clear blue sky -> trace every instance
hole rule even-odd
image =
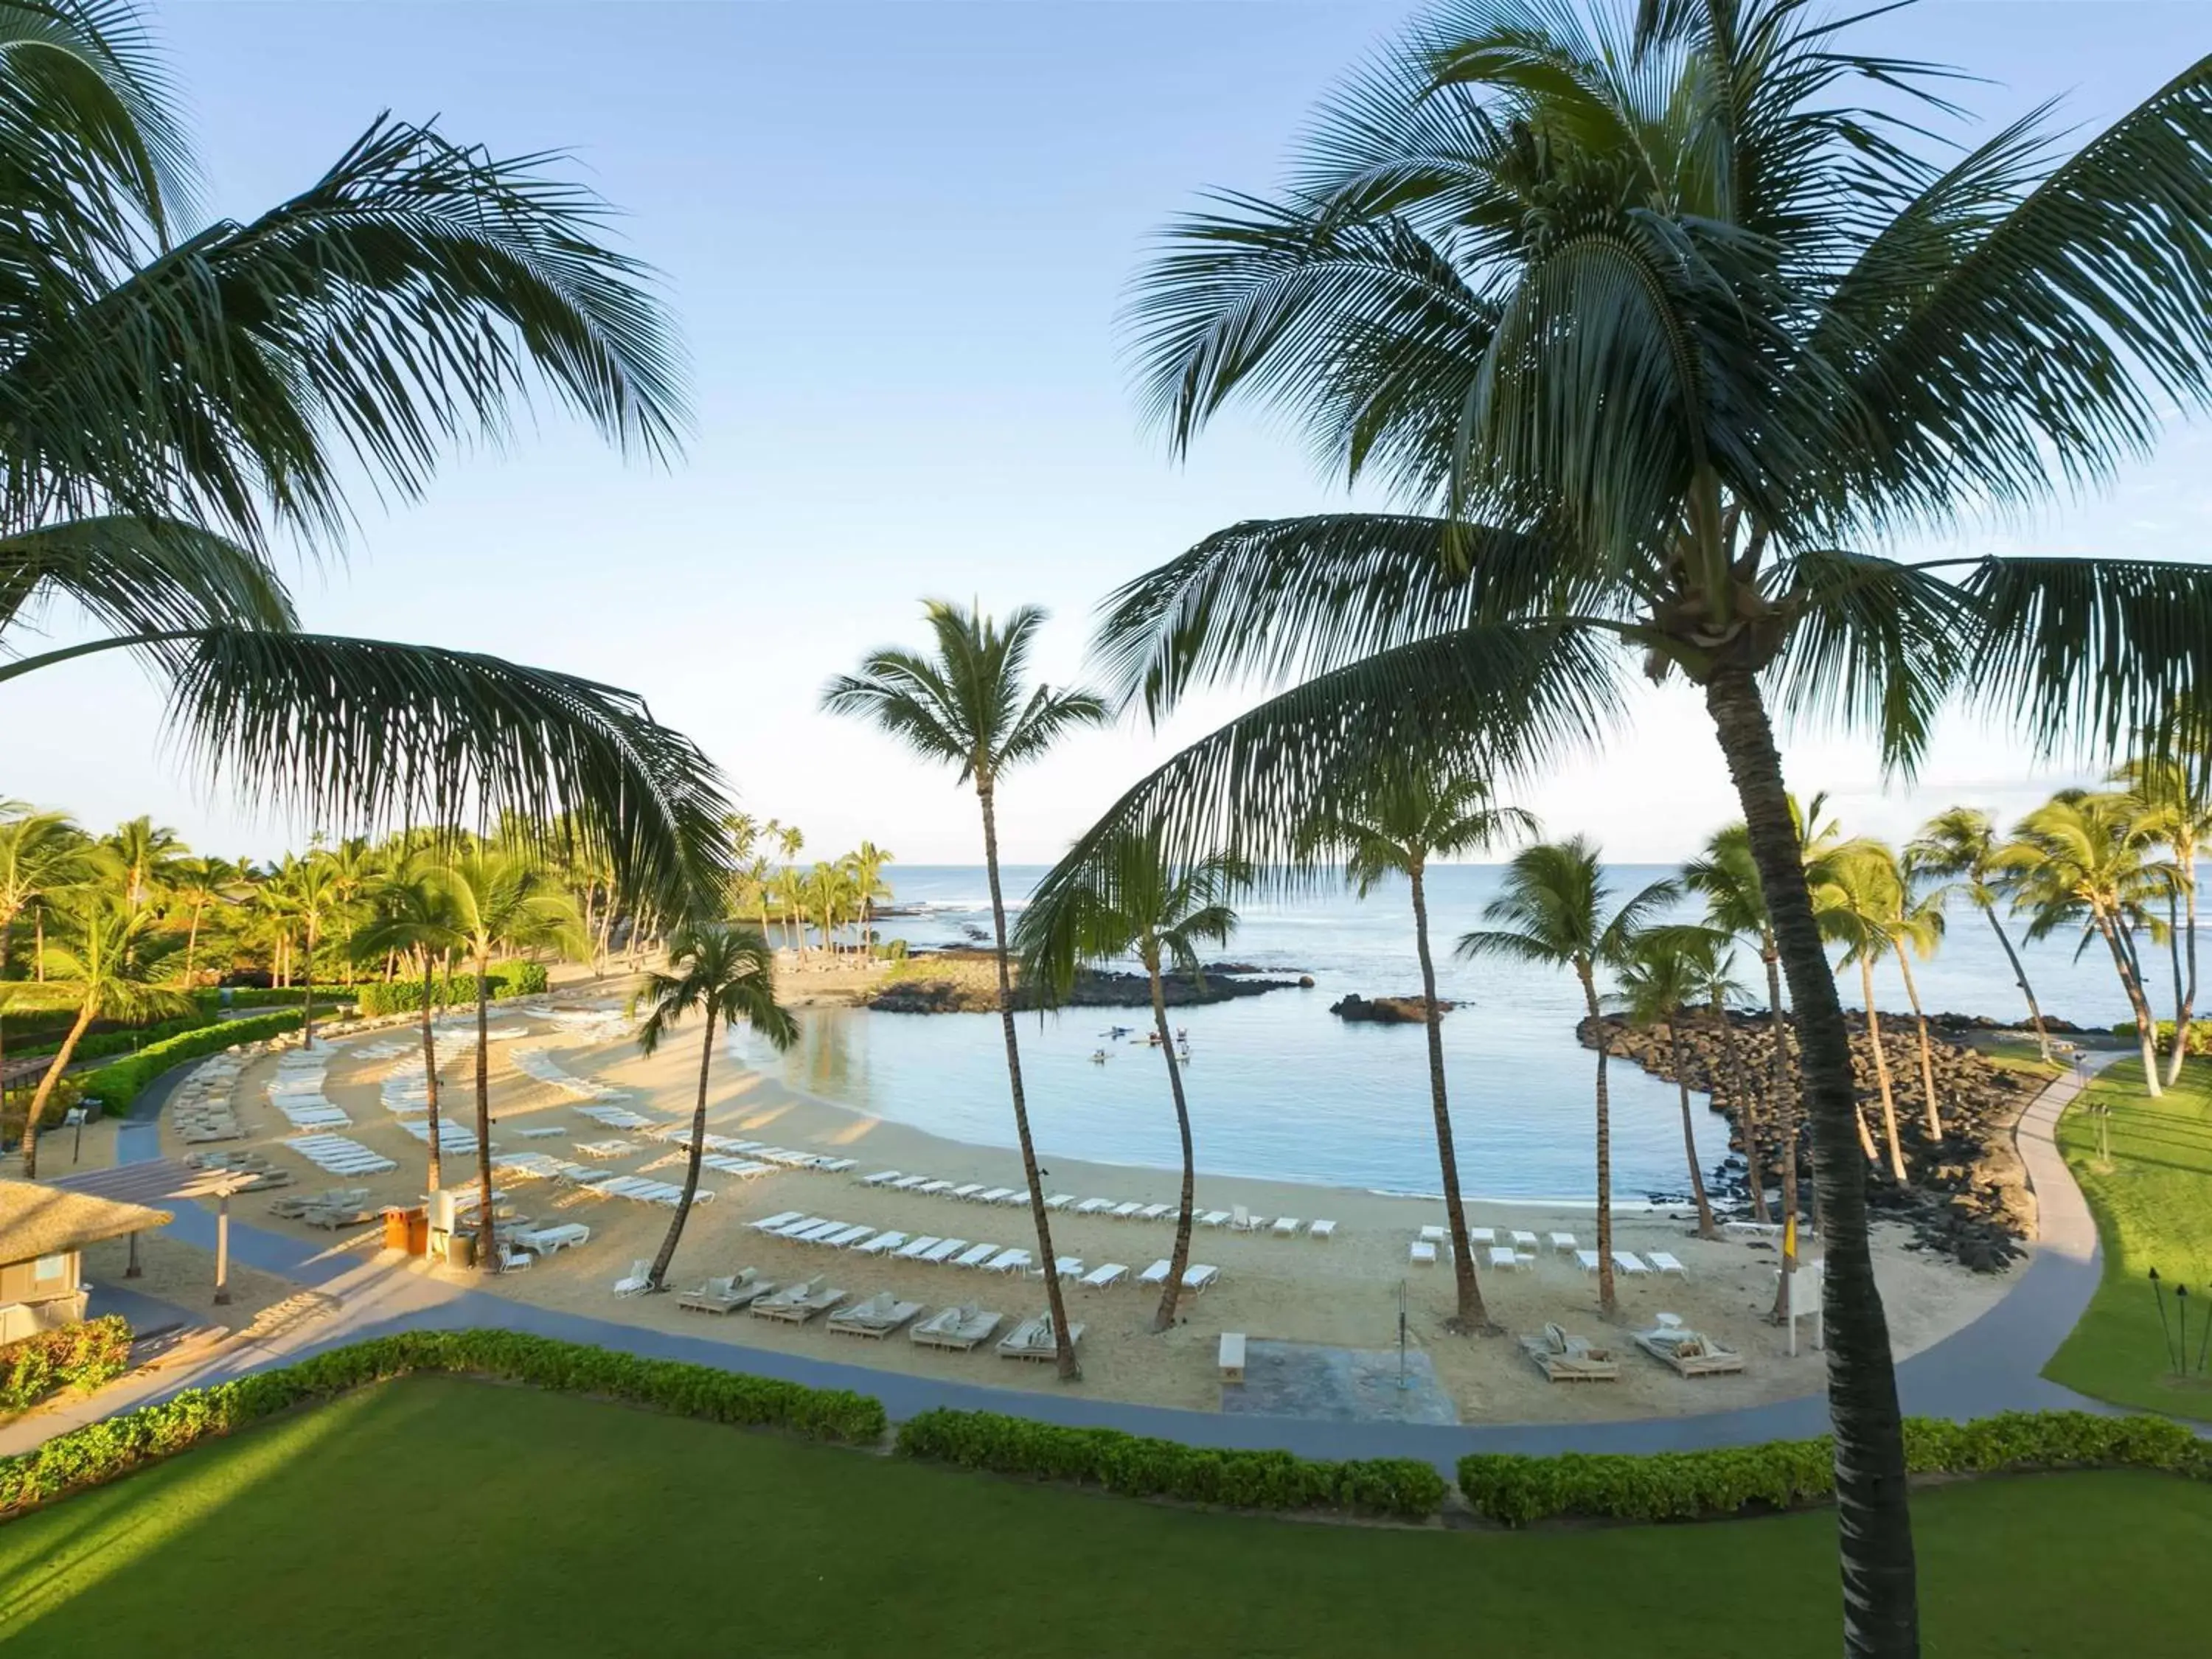
[[[699,428],[684,459],[668,472],[619,462],[581,429],[551,416],[506,453],[457,457],[422,502],[386,507],[367,497],[347,563],[301,577],[312,625],[489,650],[631,685],[709,749],[755,811],[799,821],[824,854],[869,836],[913,863],[976,857],[972,803],[881,740],[813,712],[819,684],[871,644],[914,636],[920,595],[1042,602],[1055,612],[1047,670],[1074,674],[1093,605],[1109,587],[1234,519],[1305,510],[1340,499],[1281,434],[1230,421],[1176,469],[1140,428],[1114,347],[1116,299],[1150,233],[1206,185],[1264,187],[1315,99],[1411,13],[1403,4],[242,4],[178,1],[157,15],[198,119],[216,210],[243,216],[302,186],[383,108],[507,153],[560,147],[624,212],[627,244],[664,271],[691,352]],[[2212,4],[1974,3],[1925,4],[1865,30],[1885,50],[1964,64],[1994,83],[1966,94],[1990,122],[2058,94],[2078,122],[2107,119],[2212,46]],[[47,673],[11,692],[3,792],[71,809],[95,825],[149,809],[210,850],[266,852],[310,828],[268,821],[206,795],[159,745],[159,702],[132,670],[113,660]],[[1621,857],[1673,858],[1734,808],[1709,736],[1686,696],[1655,693],[1632,741],[1545,784],[1530,801],[1556,830],[1588,829]],[[1994,544],[2212,556],[2212,444],[2181,430],[2112,497],[2072,506]],[[1883,795],[1864,747],[1801,736],[1789,749],[1794,784],[1835,790],[1853,826],[1895,831],[1955,793],[2014,811],[2039,787],[2002,733],[1948,733],[1917,793]],[[1088,739],[1012,787],[1004,810],[1011,858],[1048,859],[1156,755],[1163,740],[1128,728]]]

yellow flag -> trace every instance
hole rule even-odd
[[[1793,1213],[1785,1218],[1783,1252],[1786,1261],[1794,1263],[1797,1254],[1797,1236],[1798,1217]]]

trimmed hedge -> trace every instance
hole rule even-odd
[[[401,981],[366,982],[354,988],[359,1013],[365,1018],[408,1012],[420,1012],[423,1000],[423,981]],[[491,981],[491,999],[495,1001],[543,994],[549,987],[548,969],[543,963],[520,962],[494,964],[486,976]],[[473,975],[452,975],[434,987],[434,1006],[473,1006],[477,994]]]
[[[939,1409],[921,1413],[901,1425],[896,1446],[901,1455],[916,1459],[1101,1487],[1121,1495],[1169,1498],[1255,1510],[1329,1510],[1363,1515],[1421,1520],[1437,1512],[1448,1490],[1442,1476],[1429,1464],[1412,1458],[1330,1462],[1304,1459],[1283,1451],[1205,1449],[1104,1429],[1072,1428],[995,1413]]]
[[[150,1045],[129,1057],[82,1076],[82,1094],[99,1099],[106,1115],[121,1115],[151,1080],[174,1066],[242,1043],[258,1041],[299,1029],[302,1020],[300,1012],[268,1013],[205,1025]]]
[[[2202,1018],[2192,1020],[2186,1052],[2192,1056],[2212,1054],[2212,1024]],[[2170,1054],[2173,1046],[2175,1021],[2161,1020],[2154,1024],[2154,1041],[2156,1052],[2162,1054]],[[2140,1041],[2139,1027],[2132,1020],[2114,1024],[2112,1029],[2113,1036],[2133,1043]]]
[[[1459,1486],[1475,1511],[1514,1527],[1565,1516],[1654,1522],[1724,1516],[1757,1509],[1786,1510],[1833,1498],[1832,1440],[1821,1438],[1650,1455],[1571,1453],[1551,1456],[1474,1454],[1459,1462]],[[2142,1415],[2116,1418],[2075,1412],[2009,1413],[1964,1424],[1911,1418],[1904,1425],[1908,1471],[1918,1474],[1978,1474],[2054,1471],[2085,1468],[2135,1468],[2212,1480],[2212,1446],[2170,1419]]]
[[[822,1442],[866,1444],[881,1440],[887,1421],[879,1401],[854,1392],[821,1389],[508,1331],[409,1332],[349,1345],[290,1365],[199,1389],[59,1435],[33,1451],[0,1460],[0,1517],[125,1474],[147,1463],[301,1405],[328,1400],[367,1384],[417,1372],[442,1372],[487,1377],[638,1404],[702,1420],[777,1428]]]
[[[131,1331],[120,1316],[110,1316],[42,1333],[0,1346],[0,1412],[22,1412],[66,1388],[94,1389],[128,1370]]]
[[[305,986],[281,987],[236,986],[204,988],[191,994],[205,1010],[213,1012],[226,1007],[234,1010],[264,1007],[289,1007],[301,1005],[306,997]],[[318,1008],[333,1001],[352,1001],[356,988],[319,980],[314,988]],[[228,1004],[223,1000],[226,991],[228,995]]]

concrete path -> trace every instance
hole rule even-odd
[[[341,1299],[340,1313],[260,1342],[232,1342],[203,1361],[124,1382],[70,1409],[43,1412],[0,1430],[0,1454],[20,1451],[76,1423],[372,1336],[411,1328],[501,1328],[822,1387],[849,1389],[879,1397],[895,1421],[935,1407],[994,1411],[1073,1425],[1103,1426],[1208,1446],[1282,1449],[1311,1457],[1419,1456],[1446,1470],[1467,1452],[1651,1451],[1695,1449],[1817,1435],[1827,1428],[1826,1397],[1817,1395],[1743,1409],[1605,1423],[1454,1425],[1310,1420],[1146,1407],[1066,1393],[1030,1392],[915,1376],[554,1311],[434,1281],[391,1256],[322,1248],[233,1219],[233,1259],[320,1289]],[[2039,1208],[2039,1239],[2013,1290],[1984,1316],[1898,1366],[1900,1397],[1907,1414],[1966,1419],[2004,1410],[2068,1407],[2108,1413],[2115,1409],[2042,1379],[2039,1371],[2072,1328],[2098,1285],[2101,1261],[2093,1219],[2055,1142],[2056,1123],[2082,1082],[2073,1074],[2052,1083],[2024,1113],[2015,1137]],[[119,1163],[158,1156],[158,1127],[149,1117],[119,1128]],[[212,1249],[216,1218],[195,1205],[182,1205],[170,1235]],[[166,1084],[147,1091],[141,1109],[157,1114],[168,1092]],[[2090,1056],[2088,1076],[2121,1056]]]

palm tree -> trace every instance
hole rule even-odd
[[[1813,892],[1815,919],[1825,939],[1844,947],[1838,969],[1855,964],[1859,969],[1869,1047],[1881,1105],[1891,1177],[1901,1186],[1908,1180],[1872,975],[1873,963],[1891,948],[1890,919],[1899,908],[1894,864],[1862,848],[1826,861]],[[1880,1158],[1861,1112],[1856,1118],[1861,1150],[1870,1163]]]
[[[807,878],[793,866],[787,865],[777,872],[775,886],[782,920],[790,936],[794,954],[802,953],[805,948],[804,923],[808,902]]]
[[[872,907],[877,900],[891,898],[893,891],[883,878],[884,870],[896,859],[894,853],[877,847],[872,841],[863,840],[851,857],[853,875],[860,915],[863,954],[872,952]]]
[[[250,221],[217,220],[188,234],[198,179],[170,77],[131,0],[9,0],[0,7],[0,58],[11,65],[0,108],[0,264],[21,301],[0,309],[0,683],[101,652],[130,651],[166,686],[172,725],[199,775],[313,817],[459,817],[464,807],[517,808],[542,822],[560,805],[641,885],[681,888],[715,870],[720,780],[696,748],[656,723],[632,694],[471,653],[302,633],[273,550],[333,542],[353,520],[346,486],[362,477],[388,497],[418,495],[451,443],[507,433],[516,405],[540,386],[628,450],[669,455],[684,419],[680,356],[649,272],[604,245],[605,204],[558,173],[554,155],[501,159],[424,126],[380,116],[307,188]],[[76,602],[98,632],[56,648],[24,649],[13,634],[57,599]]]
[[[1924,1124],[1932,1143],[1942,1143],[1944,1133],[1934,1075],[1932,1036],[1911,969],[1912,956],[1924,961],[1932,958],[1945,933],[1946,923],[1942,901],[1938,891],[1924,890],[1919,872],[1908,856],[1900,860],[1885,846],[1882,850],[1897,869],[1896,895],[1899,907],[1888,921],[1892,946],[1917,1026],[1917,1052],[1925,1111]]]
[[[303,857],[287,854],[279,866],[270,887],[286,915],[298,925],[301,933],[302,1048],[312,1049],[313,1043],[314,955],[320,944],[323,927],[339,903],[339,889],[327,853],[316,848]]]
[[[1617,974],[1620,989],[1615,999],[1631,1024],[1645,1030],[1664,1024],[1668,1040],[1670,1062],[1678,1085],[1684,1144],[1700,1237],[1711,1241],[1718,1236],[1696,1146],[1690,1091],[1680,1033],[1691,1006],[1712,996],[1717,981],[1724,981],[1728,974],[1723,960],[1726,936],[1705,927],[1672,926],[1650,928],[1634,940]]]
[[[1595,1042],[1595,1168],[1600,1307],[1609,1315],[1616,1308],[1613,1271],[1608,1055],[1596,976],[1600,969],[1619,970],[1630,961],[1636,941],[1660,911],[1677,900],[1680,890],[1669,879],[1650,884],[1614,909],[1596,847],[1582,836],[1522,848],[1509,865],[1502,892],[1485,907],[1484,920],[1498,926],[1462,934],[1455,949],[1462,957],[1491,957],[1572,969],[1583,991]]]
[[[836,951],[835,933],[850,899],[850,881],[847,871],[837,864],[818,860],[813,866],[806,883],[807,900],[818,923],[824,953],[835,957]]]
[[[433,1021],[438,994],[433,963],[447,961],[467,946],[453,894],[442,866],[428,853],[413,854],[376,889],[372,898],[378,915],[355,939],[355,950],[372,957],[397,953],[410,958],[421,977],[422,998],[420,1033],[426,1085],[428,1191],[443,1188],[438,1067]]]
[[[979,804],[992,908],[1000,1015],[1018,1140],[1029,1188],[1062,1380],[1080,1376],[1067,1334],[1063,1298],[1024,1098],[1010,979],[1007,932],[999,866],[995,791],[1012,768],[1045,754],[1060,738],[1079,726],[1104,723],[1108,712],[1099,699],[1086,692],[1027,685],[1025,671],[1044,612],[1031,605],[1017,609],[1001,627],[988,617],[934,599],[924,608],[934,648],[930,655],[889,647],[868,654],[857,674],[840,676],[825,689],[823,705],[830,711],[866,718],[920,755],[957,768],[957,783],[973,784]]]
[[[169,890],[173,901],[185,907],[188,914],[187,933],[183,975],[186,986],[192,984],[203,919],[211,907],[229,902],[239,879],[239,870],[230,860],[212,854],[179,859],[169,869]]]
[[[1746,1152],[1754,1218],[1765,1222],[1769,1215],[1763,1190],[1765,1170],[1754,1128],[1759,1115],[1749,1103],[1756,1093],[1729,1011],[1747,993],[1736,976],[1732,932],[1708,927],[1692,930],[1698,937],[1698,947],[1684,953],[1683,963],[1691,978],[1691,1002],[1704,1001],[1713,1024],[1735,1092],[1747,1103],[1744,1110]],[[1785,1250],[1785,1259],[1795,1254]]]
[[[178,945],[173,933],[162,928],[152,910],[129,899],[128,890],[95,883],[69,889],[54,905],[61,938],[48,944],[60,984],[76,1001],[76,1018],[37,1085],[21,1129],[24,1178],[35,1179],[38,1128],[52,1093],[90,1023],[102,1017],[136,1020],[185,1012],[191,1006],[189,998],[159,983],[171,973],[170,959]]]
[[[2212,568],[2148,559],[1968,557],[1906,565],[1864,550],[1905,534],[1948,532],[1968,502],[2023,507],[2102,481],[2157,438],[2159,410],[2212,403],[2212,171],[2203,167],[2212,100],[2199,64],[2080,143],[2059,142],[2040,112],[1956,149],[1939,126],[1958,82],[1854,44],[1875,12],[1840,21],[1803,0],[1593,0],[1589,10],[1468,2],[1419,19],[1310,124],[1281,192],[1222,195],[1179,224],[1137,285],[1132,343],[1146,393],[1179,454],[1218,412],[1242,399],[1287,416],[1335,475],[1370,479],[1397,510],[1239,524],[1121,591],[1101,643],[1122,691],[1162,718],[1192,693],[1259,675],[1304,679],[1172,758],[1125,796],[1096,834],[1168,823],[1186,850],[1239,825],[1256,863],[1283,855],[1311,797],[1356,757],[1384,751],[1474,752],[1507,779],[1610,728],[1633,667],[1698,686],[1741,803],[1796,1012],[1827,1239],[1825,1295],[1848,1651],[1856,1656],[1916,1650],[1917,1597],[1893,1358],[1869,1251],[1848,1030],[1814,919],[1772,727],[1771,708],[1873,732],[1889,761],[1910,763],[1954,696],[2009,718],[2044,746],[2095,749],[2203,706],[2212,654]]]
[[[489,1138],[488,1013],[490,962],[496,952],[556,948],[580,953],[587,947],[574,904],[544,866],[512,850],[477,848],[457,857],[440,873],[461,951],[472,965],[476,979],[477,1042],[474,1077],[479,1183],[480,1267],[488,1273],[498,1269]]]
[[[2133,757],[2117,775],[2139,805],[2141,830],[2169,850],[2169,945],[2175,985],[2175,1031],[2164,1081],[2169,1088],[2177,1083],[2189,1048],[2189,1034],[2197,989],[2197,865],[2203,847],[2212,836],[2212,794],[2205,783],[2208,744],[2200,740],[2187,743],[2185,752],[2150,752]]]
[[[2147,857],[2148,842],[2136,807],[2125,795],[2070,790],[2027,813],[1993,861],[2013,884],[2015,906],[2031,915],[2027,937],[2033,941],[2070,926],[2103,939],[2137,1024],[2147,1091],[2154,1098],[2162,1094],[2156,1062],[2156,1029],[2133,935],[2148,920],[2145,908],[2164,889],[2164,873]]]
[[[190,849],[171,827],[155,824],[149,816],[143,816],[122,823],[100,843],[101,851],[114,860],[122,876],[125,902],[134,906],[144,906],[163,893],[169,868]]]
[[[1112,843],[1106,861],[1097,867],[1055,867],[1040,885],[1014,931],[1024,985],[1037,987],[1054,1002],[1065,999],[1079,966],[1134,955],[1147,974],[1158,1046],[1164,1057],[1179,1135],[1182,1169],[1177,1225],[1167,1279],[1151,1328],[1157,1333],[1171,1329],[1188,1260],[1194,1206],[1194,1152],[1183,1080],[1167,1014],[1164,973],[1172,969],[1203,983],[1198,950],[1200,944],[1225,945],[1238,920],[1226,900],[1251,874],[1232,859],[1213,857],[1187,868],[1172,867],[1161,856],[1158,838]]]
[[[64,813],[47,811],[23,811],[0,823],[0,975],[4,975],[12,951],[13,927],[22,911],[46,895],[82,878],[84,836]]]
[[[1998,940],[2028,1008],[2042,1060],[2051,1059],[2051,1042],[2039,1006],[2018,953],[1996,912],[2005,874],[1998,861],[1999,838],[1990,817],[1978,809],[1956,805],[1932,817],[1906,848],[1906,857],[1917,871],[1947,883],[1929,896],[1945,900],[1955,894],[1962,896],[1987,919]]]
[[[1441,1030],[1442,1016],[1431,948],[1425,879],[1429,862],[1489,849],[1508,834],[1534,834],[1535,820],[1521,809],[1494,806],[1488,780],[1465,768],[1395,764],[1379,769],[1346,805],[1319,813],[1309,833],[1313,850],[1331,847],[1344,854],[1347,880],[1364,899],[1394,875],[1407,879],[1421,973],[1432,1112],[1456,1281],[1455,1330],[1470,1334],[1489,1328],[1469,1241],[1448,1099]]]
[[[1789,1028],[1781,988],[1780,958],[1746,828],[1740,823],[1725,826],[1709,837],[1703,854],[1683,866],[1682,886],[1705,900],[1705,925],[1728,936],[1753,942],[1765,972],[1773,1054],[1769,1095],[1773,1109],[1774,1140],[1780,1154],[1783,1214],[1796,1215],[1798,1152]],[[1738,1091],[1745,1102],[1743,1131],[1754,1218],[1767,1221],[1763,1158],[1753,1088],[1741,1084]],[[1744,1072],[1734,1047],[1734,1030],[1717,1000],[1714,1016],[1730,1046],[1731,1065]]]
[[[667,971],[651,971],[631,1000],[630,1010],[647,1009],[636,1036],[641,1053],[650,1058],[673,1025],[694,1012],[703,1016],[701,1064],[683,1193],[649,1273],[650,1289],[662,1291],[698,1186],[707,1128],[707,1104],[716,1024],[743,1021],[781,1051],[797,1041],[797,1021],[774,999],[773,951],[763,936],[749,928],[711,922],[680,929],[670,942]]]

